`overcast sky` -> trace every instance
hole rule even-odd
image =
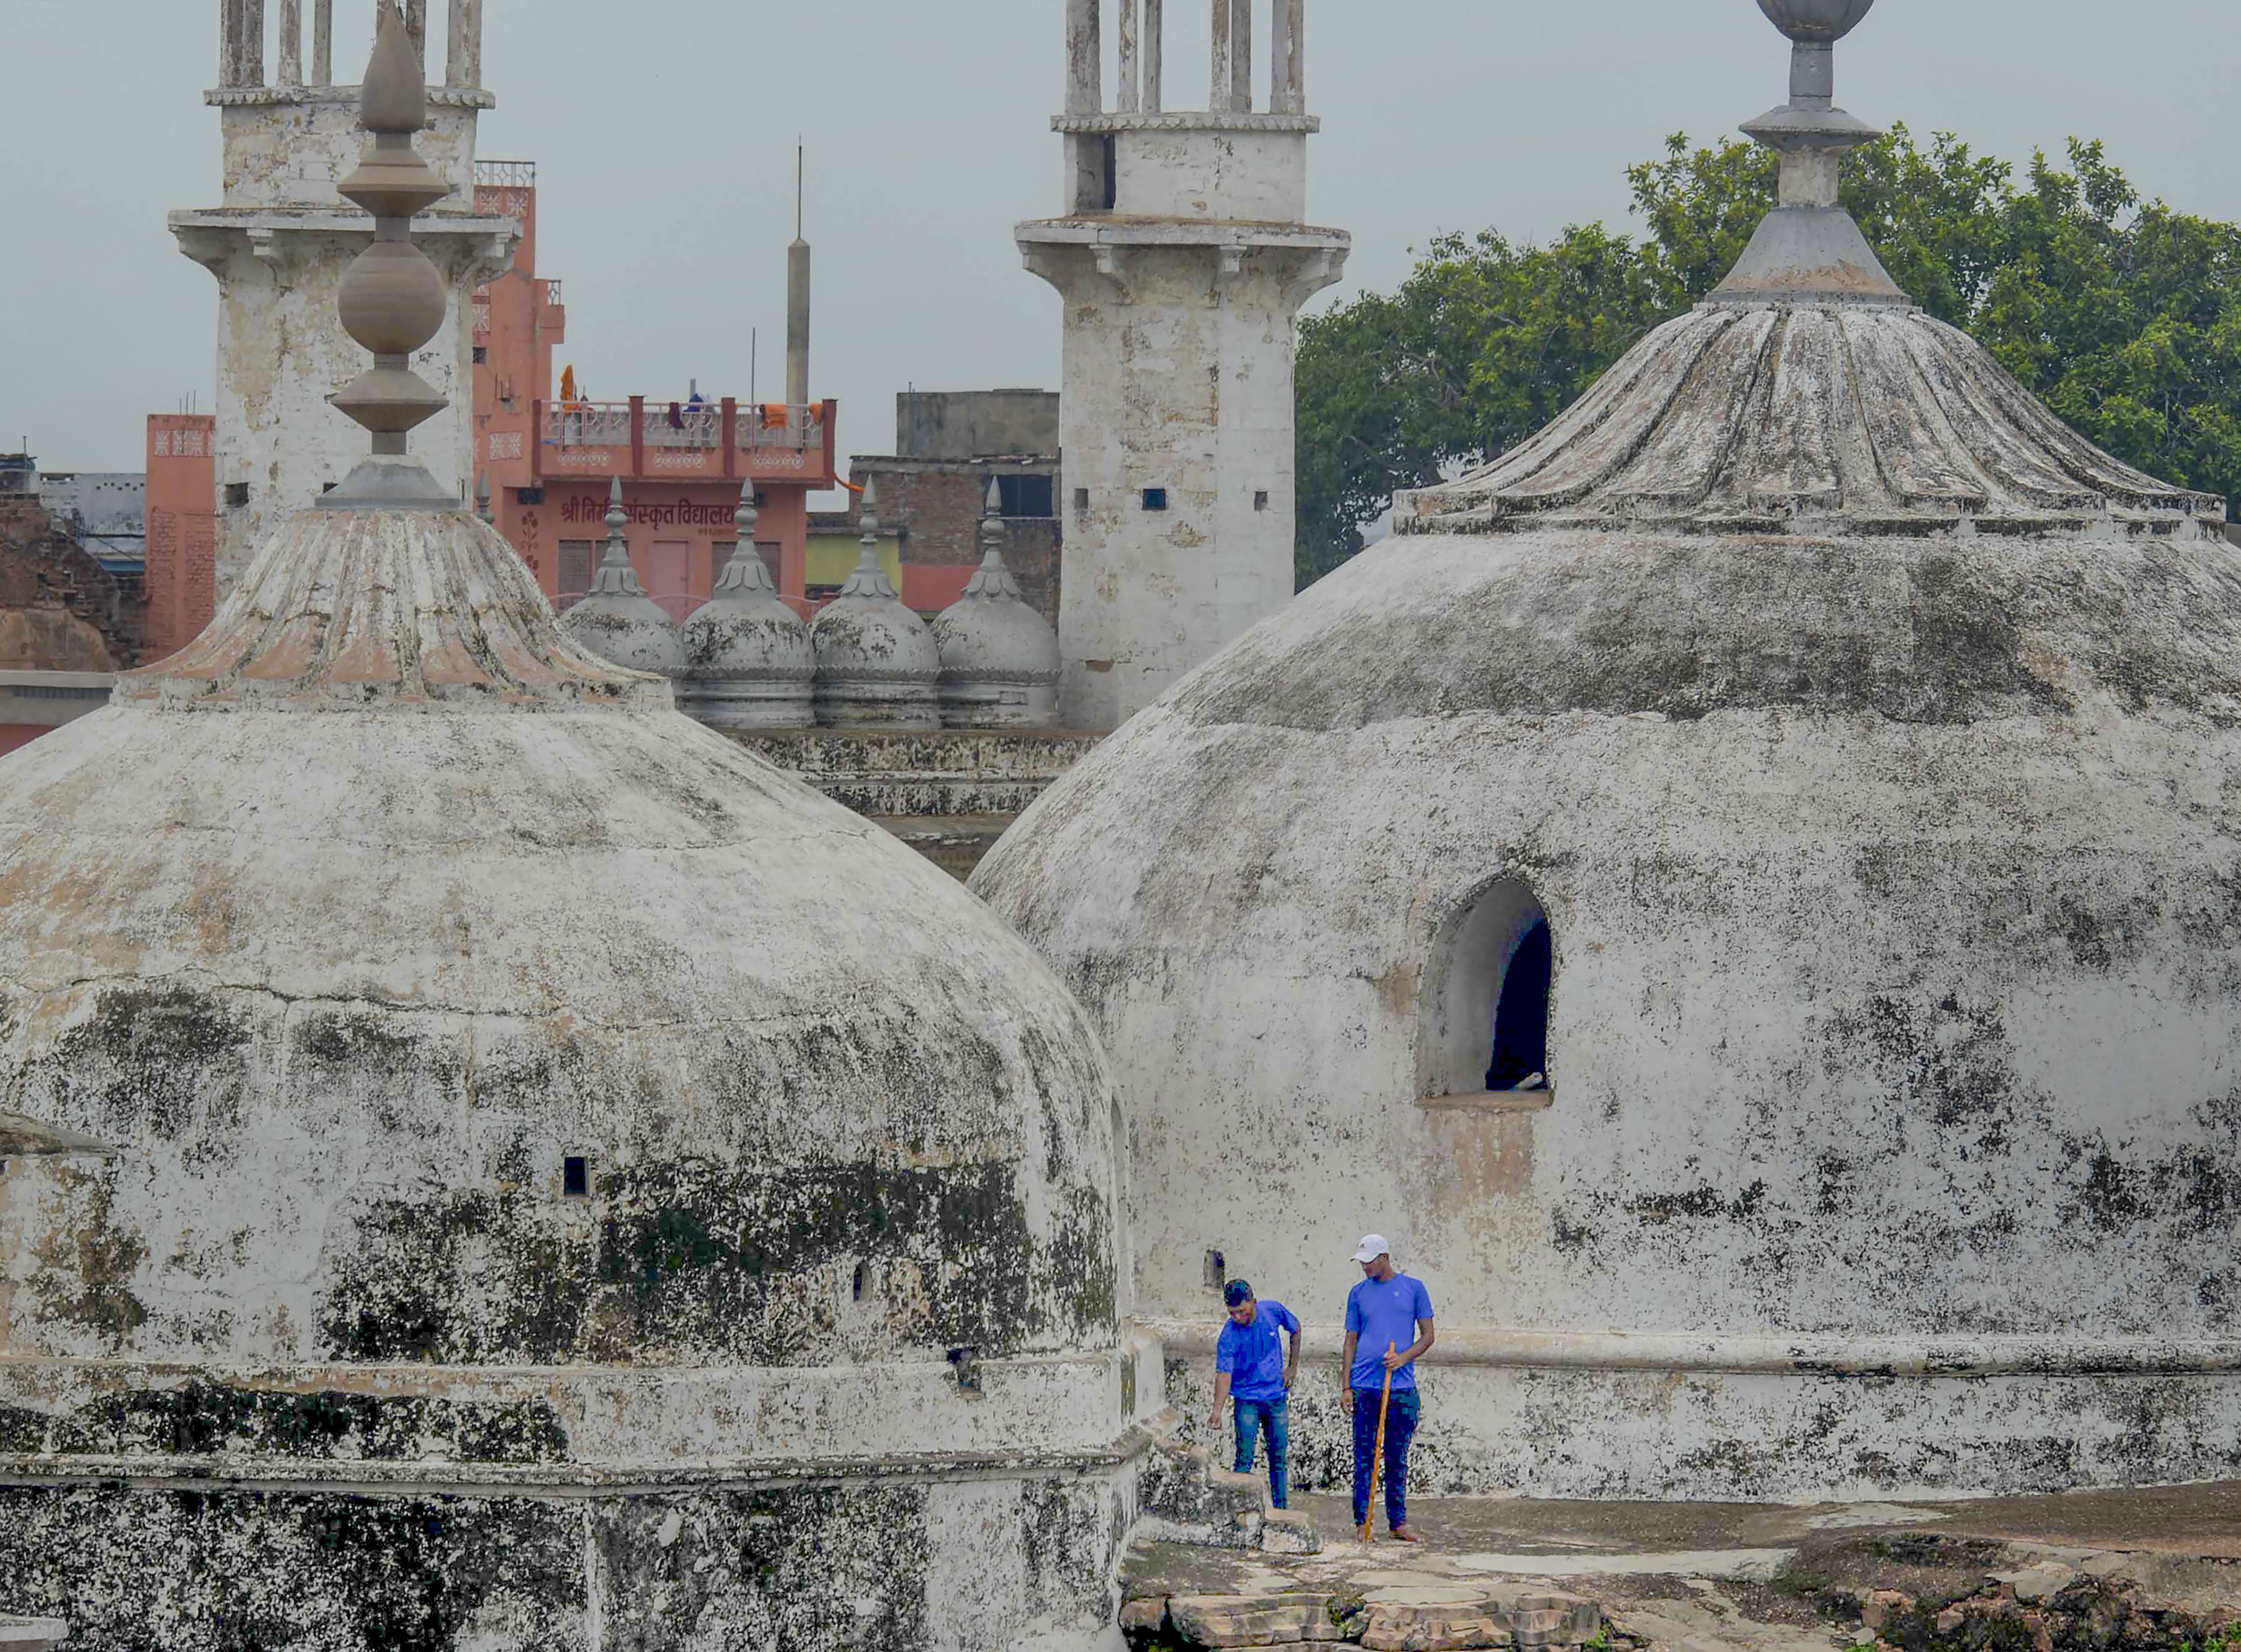
[[[487,0],[483,156],[539,163],[541,274],[565,278],[572,359],[595,397],[678,396],[691,375],[710,393],[747,395],[750,327],[762,329],[761,392],[781,387],[784,248],[792,233],[793,141],[806,137],[817,276],[813,393],[840,399],[842,451],[892,451],[893,395],[901,389],[1058,385],[1056,295],[1020,268],[1013,223],[1059,211],[1063,0]],[[1709,138],[1783,100],[1787,47],[1748,0],[1308,0],[1309,105],[1325,122],[1311,151],[1312,217],[1355,235],[1348,282],[1318,303],[1397,283],[1431,234],[1494,224],[1516,238],[1545,238],[1570,221],[1626,219],[1623,170],[1676,130]],[[48,469],[139,469],[143,415],[213,393],[215,283],[174,250],[165,211],[219,203],[217,117],[200,98],[215,78],[217,0],[0,0],[8,81],[0,114],[13,219],[0,262],[0,451],[24,438]],[[1838,52],[1839,102],[1868,120],[1956,131],[1978,148],[2020,161],[2073,135],[2098,136],[2141,188],[2188,211],[2241,218],[2241,172],[2230,112],[2241,68],[2241,20],[2226,0],[1885,0]],[[1207,0],[1168,0],[1171,105],[1203,101]],[[355,79],[364,59],[372,0],[337,0],[338,78]]]

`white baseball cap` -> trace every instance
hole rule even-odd
[[[1381,1255],[1389,1254],[1390,1247],[1384,1236],[1375,1234],[1363,1235],[1352,1260],[1358,1263],[1370,1262]]]

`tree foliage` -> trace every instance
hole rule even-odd
[[[1662,157],[1629,170],[1639,239],[1596,224],[1573,227],[1545,247],[1514,243],[1495,231],[1441,236],[1402,286],[1303,320],[1298,360],[1298,578],[1303,586],[1361,548],[1359,525],[1383,513],[1394,494],[1496,456],[1545,425],[1650,329],[1698,301],[1726,276],[1775,197],[1776,162],[1770,152],[1741,141],[1698,149],[1676,135]],[[1943,133],[1923,148],[1902,127],[1851,156],[1843,197],[1895,280],[1930,312],[1970,332],[2071,426],[2115,455],[2167,481],[2230,496],[2241,494],[2241,227],[2181,214],[2141,196],[2095,143],[2070,142],[2066,171],[2037,154],[2024,176]]]

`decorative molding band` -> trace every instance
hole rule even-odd
[[[1977,1378],[1995,1376],[2104,1377],[2225,1375],[2241,1374],[2241,1339],[2062,1338],[2049,1336],[1861,1337],[1556,1332],[1442,1327],[1428,1366],[1851,1377]],[[1219,1328],[1219,1314],[1210,1314],[1205,1321],[1144,1321],[1142,1329],[1162,1339],[1169,1356],[1211,1357]],[[1303,1355],[1337,1357],[1343,1342],[1340,1327],[1309,1325],[1303,1331]]]
[[[1187,131],[1314,134],[1321,130],[1320,117],[1285,113],[1204,111],[1183,110],[1147,113],[1104,113],[1055,116],[1052,119],[1052,130],[1067,135],[1102,135],[1136,131]]]

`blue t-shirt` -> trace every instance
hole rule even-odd
[[[1216,1371],[1232,1374],[1232,1396],[1237,1400],[1274,1401],[1285,1399],[1283,1334],[1299,1333],[1301,1321],[1281,1302],[1258,1299],[1254,1320],[1250,1326],[1240,1326],[1233,1320],[1226,1320],[1217,1342]]]
[[[1365,1278],[1349,1292],[1344,1328],[1358,1336],[1350,1376],[1351,1387],[1359,1389],[1381,1390],[1384,1381],[1383,1361],[1388,1344],[1398,1349],[1408,1349],[1417,1339],[1416,1321],[1434,1320],[1433,1306],[1426,1287],[1415,1278],[1396,1272],[1389,1281],[1380,1282]],[[1394,1371],[1392,1387],[1396,1392],[1416,1388],[1413,1361]]]

